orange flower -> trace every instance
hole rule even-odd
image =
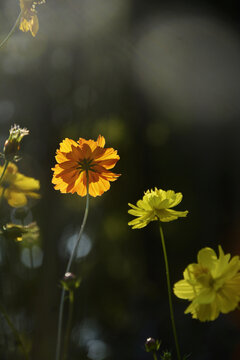
[[[110,181],[115,181],[120,175],[108,170],[112,169],[120,158],[117,154],[117,151],[112,148],[104,148],[105,140],[103,136],[99,135],[97,141],[80,138],[77,142],[68,138],[64,139],[60,144],[60,148],[56,152],[56,157],[57,164],[52,169],[54,172],[52,182],[55,186],[54,188],[63,193],[73,193],[77,192],[78,195],[83,196],[87,195],[87,176],[89,181],[89,194],[94,197],[101,195],[110,188]]]

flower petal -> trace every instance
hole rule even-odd
[[[97,144],[98,146],[103,148],[105,145],[105,138],[103,136],[99,135],[97,140]]]
[[[205,247],[198,252],[198,258],[197,256],[198,262],[198,263],[209,269],[211,271],[213,271],[215,269],[217,261],[217,256],[214,250],[208,247]]]
[[[199,304],[209,304],[215,301],[216,293],[213,288],[205,288],[197,295],[196,300],[196,302]]]
[[[190,285],[188,281],[185,280],[181,280],[174,284],[174,289],[173,287],[174,294],[178,297],[182,299],[186,299],[191,300],[194,298],[195,294],[195,292],[193,286]]]
[[[27,177],[19,173],[17,173],[16,177],[12,184],[15,187],[22,191],[33,190],[39,190],[40,188],[40,182],[37,180],[33,178],[29,177]]]
[[[185,311],[185,314],[190,313],[191,313],[193,318],[198,319],[203,322],[208,321],[212,321],[216,319],[219,315],[219,309],[216,303],[208,304],[202,304],[200,305],[196,303],[193,301]]]
[[[12,190],[8,188],[4,193],[4,197],[6,198],[9,205],[13,207],[21,207],[26,205],[27,203],[27,198],[25,194],[23,192],[11,191]]]

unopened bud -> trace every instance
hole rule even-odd
[[[16,139],[10,140],[9,139],[5,141],[4,148],[4,154],[6,159],[12,159],[17,154],[20,149],[20,145],[18,141]]]
[[[15,126],[12,126],[9,132],[9,137],[5,142],[3,152],[4,150],[4,156],[6,160],[11,161],[15,159],[20,149],[20,143],[23,137],[29,134],[29,131],[25,128],[21,128],[17,125],[13,125]]]
[[[148,352],[155,352],[159,350],[161,343],[159,340],[154,340],[156,339],[150,337],[146,340],[145,345],[145,350]]]
[[[64,276],[61,282],[61,283],[63,287],[66,291],[72,291],[79,287],[80,285],[81,279],[76,277],[76,275],[70,272],[66,272]]]

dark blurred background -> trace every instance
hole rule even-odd
[[[40,241],[33,248],[33,269],[29,261],[29,250],[19,243],[8,244],[1,238],[0,263],[1,299],[18,329],[23,334],[31,349],[31,360],[54,359],[60,294],[59,282],[64,273],[68,257],[81,224],[86,200],[71,194],[64,195],[54,190],[51,181],[55,152],[62,140],[68,137],[76,140],[80,137],[96,139],[100,133],[106,138],[107,146],[118,150],[121,158],[114,170],[122,175],[101,198],[91,198],[89,218],[73,270],[82,277],[82,283],[76,293],[70,359],[115,360],[149,360],[152,356],[144,351],[144,341],[150,336],[163,340],[162,350],[171,350],[176,357],[170,323],[163,257],[157,223],[153,222],[141,230],[132,230],[127,224],[131,217],[127,214],[128,202],[134,203],[143,196],[145,190],[155,187],[183,192],[184,198],[178,209],[189,210],[189,217],[164,225],[171,272],[172,283],[181,279],[184,268],[196,259],[197,253],[202,247],[209,246],[217,250],[217,245],[221,244],[226,253],[240,254],[240,210],[239,165],[240,143],[240,45],[238,1],[70,0],[53,0],[37,7],[40,28],[36,38],[17,30],[0,53],[0,144],[2,148],[10,127],[15,123],[30,130],[30,135],[23,140],[22,159],[17,165],[22,173],[40,180],[42,199],[30,208],[28,221],[36,220],[40,228]],[[212,323],[200,323],[183,313],[189,302],[174,297],[176,320],[182,354],[191,354],[190,359],[213,359],[236,360],[240,359],[240,315],[238,311],[220,317]],[[2,40],[16,20],[19,12],[18,0],[0,0],[0,35]],[[22,359],[17,352],[17,346],[5,321],[1,316],[0,329],[0,359]],[[5,203],[1,209],[1,224],[15,221],[15,211]]]

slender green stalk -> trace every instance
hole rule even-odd
[[[63,355],[63,360],[67,360],[68,350],[69,341],[71,329],[72,321],[73,310],[74,300],[74,292],[75,291],[71,290],[69,292],[69,302],[68,319],[66,331],[64,346]]]
[[[32,245],[29,249],[30,262],[30,266],[32,270],[34,266],[33,252]]]
[[[2,48],[12,35],[16,29],[20,22],[21,17],[22,15],[22,11],[20,11],[20,12],[15,23],[10,31],[3,41],[2,41],[0,45],[0,49]]]
[[[169,304],[172,327],[175,343],[177,354],[177,359],[180,360],[181,360],[181,358],[178,340],[175,323],[174,316],[172,300],[171,289],[168,260],[164,237],[162,227],[160,222],[160,233],[163,251],[165,264],[166,273],[168,292]]]
[[[153,353],[153,359],[156,360],[157,360],[157,356],[155,350]]]
[[[5,161],[2,173],[0,177],[0,185],[2,181],[7,168],[7,167],[9,163],[8,159],[7,161],[6,159]]]
[[[19,333],[12,322],[3,306],[0,303],[0,311],[4,317],[6,321],[11,329],[15,337],[17,343],[19,343],[22,349],[26,360],[29,360],[29,355],[24,345],[20,335]]]
[[[0,198],[0,207],[2,202],[4,195],[4,193],[6,189],[4,188],[3,188]]]
[[[1,183],[4,177],[5,172],[6,172],[7,167],[9,163],[8,159],[7,161],[6,159],[5,161],[2,173],[0,177],[0,186],[1,184]],[[0,206],[1,204],[3,199],[4,193],[6,189],[7,188],[3,188],[2,191],[0,199]]]
[[[75,257],[80,240],[83,233],[86,222],[88,216],[89,206],[89,182],[88,173],[86,170],[87,178],[87,187],[86,204],[84,216],[82,224],[79,233],[78,238],[75,245],[69,260],[67,266],[65,273],[69,272],[71,268],[72,263]],[[62,324],[63,316],[64,304],[65,290],[63,287],[61,295],[59,312],[58,329],[57,339],[56,354],[56,360],[60,359],[61,342]]]

